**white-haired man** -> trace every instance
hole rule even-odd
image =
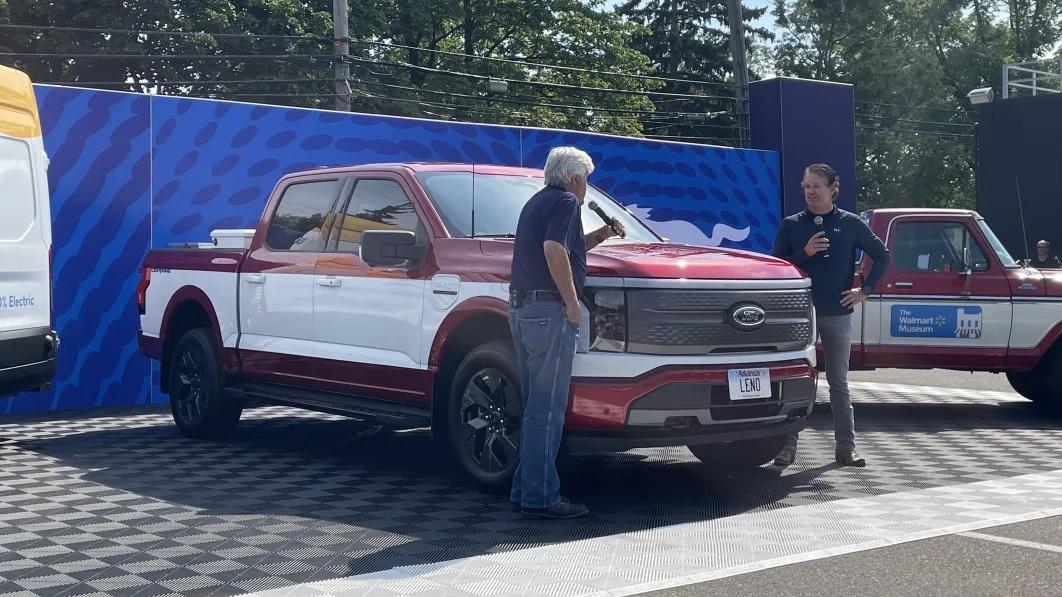
[[[584,505],[571,503],[561,497],[556,462],[569,396],[570,380],[581,318],[580,300],[586,272],[586,251],[615,234],[623,234],[622,225],[614,219],[613,224],[584,235],[580,211],[587,189],[587,178],[595,167],[589,155],[573,147],[556,147],[548,155],[544,171],[546,186],[530,198],[521,211],[517,227],[511,273],[509,323],[514,342],[524,410],[521,431],[520,460],[513,479],[511,501],[525,516],[535,518],[576,518],[589,513]]]

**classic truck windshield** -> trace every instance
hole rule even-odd
[[[1004,267],[1010,267],[1018,265],[1017,261],[1012,257],[985,221],[981,218],[976,218],[976,222],[994,250]]]
[[[444,222],[450,235],[454,237],[510,237],[515,235],[519,214],[524,205],[533,194],[543,188],[543,178],[514,175],[474,174],[467,172],[422,172],[416,175]],[[593,187],[589,187],[581,213],[584,231],[596,230],[604,224],[601,218],[586,206],[592,199],[610,216],[618,219],[625,227],[627,240],[646,242],[660,242],[660,238],[617,203]],[[475,216],[473,221],[473,196],[475,203]]]

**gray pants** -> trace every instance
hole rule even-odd
[[[817,320],[818,331],[823,347],[826,378],[829,385],[830,400],[834,421],[836,449],[855,448],[854,413],[847,381],[850,359],[852,314],[836,316],[820,316]],[[794,434],[788,438],[784,450],[796,453],[798,435]]]

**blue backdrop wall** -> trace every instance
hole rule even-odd
[[[157,390],[157,367],[136,351],[138,319],[133,300],[140,262],[149,247],[164,247],[173,242],[207,240],[211,229],[253,227],[277,178],[285,173],[322,165],[412,161],[442,161],[541,167],[551,146],[575,145],[589,152],[598,166],[590,180],[640,216],[662,235],[679,242],[768,252],[778,224],[780,207],[779,160],[777,152],[713,147],[550,130],[455,123],[43,86],[36,87],[46,146],[51,162],[49,173],[53,222],[53,276],[56,325],[62,339],[58,374],[52,391],[24,393],[0,402],[0,413],[148,403],[165,399]]]

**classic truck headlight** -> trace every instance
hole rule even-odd
[[[590,349],[598,351],[619,352],[625,352],[627,340],[627,317],[625,295],[623,290],[596,290],[591,297],[590,322]]]

